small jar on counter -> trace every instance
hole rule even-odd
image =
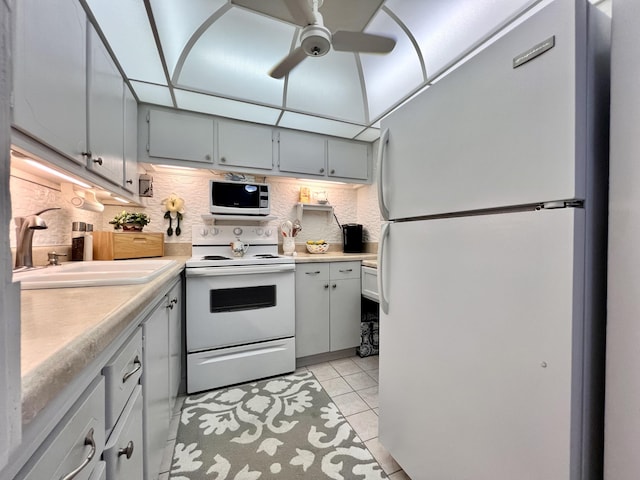
[[[84,258],[86,223],[84,222],[72,222],[72,234],[71,257],[71,261],[82,261]]]
[[[85,233],[84,238],[84,247],[83,260],[88,261],[93,260],[93,224],[87,224]]]

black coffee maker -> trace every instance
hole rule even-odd
[[[343,251],[346,253],[361,253],[363,250],[363,226],[360,224],[355,224],[342,224],[343,236]]]

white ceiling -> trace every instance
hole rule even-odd
[[[283,0],[84,0],[140,102],[163,105],[254,122],[371,141],[378,137],[379,120],[401,103],[436,79],[452,65],[509,22],[548,0],[325,0],[320,11],[329,30],[352,30],[394,37],[397,43],[391,54],[383,55],[332,51],[323,57],[307,58],[285,78],[276,80],[267,73],[297,46],[300,27],[292,23]]]

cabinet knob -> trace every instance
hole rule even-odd
[[[94,163],[96,163],[101,166],[103,165],[103,159],[101,157],[97,157],[99,158],[93,160]]]
[[[92,157],[92,153],[91,151],[87,151],[85,152],[81,152],[81,154],[83,157],[90,158]]]
[[[319,171],[320,173],[324,173],[325,169],[323,168],[322,167]]]
[[[118,457],[125,454],[127,459],[130,459],[133,453],[134,449],[134,445],[133,441],[129,441],[126,447],[124,448],[120,448],[118,451]]]
[[[335,169],[332,169],[330,172],[330,174],[335,174]]]
[[[226,161],[226,158],[225,157],[221,157],[220,161],[223,163],[227,162]]]
[[[324,287],[326,289],[330,288],[329,287],[329,284],[325,284]]]
[[[338,286],[335,284],[333,284],[332,287],[334,289]]]
[[[207,160],[207,161],[211,160],[211,155],[207,154],[205,156],[205,160]]]
[[[127,182],[125,183],[129,184],[133,184],[133,180],[131,179],[129,179],[125,181]]]

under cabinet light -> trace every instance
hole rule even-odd
[[[80,181],[70,176],[60,172],[56,170],[46,166],[34,160],[30,159],[24,159],[28,164],[46,172],[51,174],[82,187],[90,189],[92,186],[86,183]]]
[[[112,198],[117,201],[125,204],[129,204],[130,203],[129,201],[117,196],[113,195],[112,194]]]

